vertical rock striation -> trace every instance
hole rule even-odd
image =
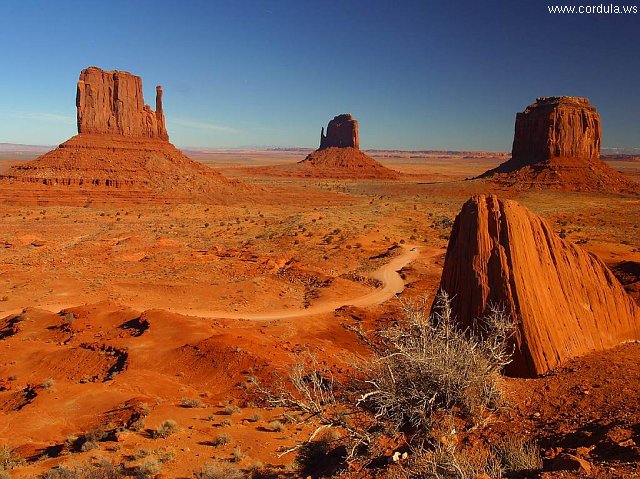
[[[334,147],[344,148],[349,147],[359,149],[359,140],[358,121],[352,118],[352,114],[342,114],[335,117],[328,123],[326,136],[322,127],[321,138],[319,150]]]
[[[480,178],[489,178],[503,185],[524,188],[556,189],[578,191],[632,191],[635,184],[600,160],[600,151],[602,130],[600,117],[594,106],[585,98],[565,96],[538,97],[535,103],[516,115],[514,138],[511,158],[497,167],[484,173]]]
[[[463,327],[482,328],[482,320],[474,321],[485,316],[491,304],[502,306],[517,322],[514,362],[508,366],[508,373],[519,376],[534,376],[542,374],[573,357],[608,348],[629,340],[640,340],[640,309],[602,261],[594,255],[557,236],[547,222],[514,201],[503,201],[494,196],[474,196],[465,203],[455,221],[447,250],[440,287],[453,298],[453,310]]]
[[[96,67],[90,67],[81,71],[77,87],[77,93],[76,100],[78,133],[99,134],[114,134],[132,137],[141,137],[156,138],[169,141],[162,106],[162,89],[159,85],[156,89],[156,111],[151,110],[149,105],[144,104],[142,89],[142,81],[140,77],[124,71],[105,71]]]

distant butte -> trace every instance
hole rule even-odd
[[[506,369],[509,374],[527,377],[541,375],[574,357],[616,346],[623,342],[640,340],[640,309],[600,258],[557,236],[546,221],[514,201],[499,199],[495,196],[474,196],[464,204],[454,223],[447,250],[440,286],[452,299],[453,312],[463,328],[483,328],[483,320],[492,304],[503,309],[516,321],[515,349],[513,361]]]
[[[240,182],[227,180],[219,173],[187,157],[169,142],[162,102],[162,87],[156,86],[156,111],[144,104],[141,78],[125,71],[106,71],[96,67],[88,67],[80,73],[76,98],[78,134],[51,151],[32,161],[12,167],[0,177],[0,184],[7,186],[27,185],[70,188],[85,195],[92,190],[92,195],[99,194],[99,189],[118,190],[104,197],[109,198],[125,197],[135,199],[145,192],[153,192],[170,201],[196,196],[216,196],[222,200],[229,199],[238,188],[245,188]]]
[[[497,167],[482,174],[479,178],[487,178],[500,185],[522,189],[546,189],[572,191],[599,191],[632,192],[639,186],[600,160],[601,133],[602,129],[600,116],[593,105],[585,98],[566,96],[538,97],[535,102],[516,115],[515,130],[511,158]]]
[[[359,150],[359,140],[358,121],[352,118],[352,114],[341,114],[333,118],[329,123],[327,127],[327,134],[325,135],[323,126],[321,133],[321,138],[319,150],[322,150],[333,147],[341,147],[339,148],[351,147]]]
[[[393,179],[399,177],[399,173],[385,167],[371,157],[360,151],[359,146],[359,122],[353,118],[351,114],[342,114],[336,116],[329,122],[325,136],[324,127],[321,131],[320,145],[318,149],[299,162],[297,171],[303,176],[318,177],[348,178]]]

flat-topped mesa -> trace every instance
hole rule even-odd
[[[501,186],[519,189],[545,189],[567,191],[595,191],[633,193],[637,191],[638,185],[600,160],[601,134],[602,130],[600,116],[593,105],[586,98],[565,96],[539,97],[539,98],[516,116],[514,136],[511,158],[498,166],[483,173],[479,178],[487,178]]]
[[[446,254],[440,286],[452,299],[453,312],[462,327],[483,330],[485,318],[492,305],[503,308],[516,323],[513,362],[506,367],[509,374],[528,377],[543,374],[571,358],[613,347],[623,342],[640,340],[640,309],[607,267],[599,258],[555,234],[549,223],[516,202],[480,195],[472,198],[464,204],[454,223]]]
[[[359,149],[359,142],[358,121],[352,118],[352,114],[341,114],[336,116],[329,122],[326,135],[325,135],[323,126],[321,133],[321,138],[319,150],[334,147],[344,148],[349,147]]]
[[[124,71],[105,71],[96,67],[90,67],[82,70],[77,86],[77,95],[76,100],[78,133],[99,134],[113,134],[131,137],[140,137],[155,138],[168,141],[168,137],[162,105],[162,86],[156,86],[156,111],[152,110],[149,105],[144,104],[142,89],[142,81],[140,77]]]
[[[594,106],[590,104],[587,98],[564,96],[554,96],[552,97],[538,97],[535,104],[530,105],[522,112],[517,114],[516,118],[512,157],[514,161],[521,165],[532,164],[548,160],[555,157],[562,158],[577,158],[588,161],[600,159],[601,130],[600,117]]]

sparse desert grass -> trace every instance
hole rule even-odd
[[[515,436],[509,436],[501,443],[495,447],[497,455],[501,458],[502,463],[507,470],[515,472],[532,471],[542,470],[543,465],[542,458],[537,444],[523,437]]]
[[[169,419],[164,421],[154,429],[150,433],[152,438],[157,439],[162,438],[162,439],[166,438],[179,431],[179,425],[173,420]]]
[[[226,445],[230,443],[232,439],[230,435],[228,434],[218,434],[211,442],[211,444],[215,446],[222,446]]]
[[[224,419],[220,422],[220,426],[223,427],[227,427],[232,425],[232,421],[229,419]]]
[[[23,461],[20,456],[17,455],[13,449],[6,445],[2,445],[4,446],[0,446],[0,471],[3,471],[11,469],[21,464]]]
[[[182,398],[180,403],[182,407],[187,408],[201,408],[206,407],[205,403],[199,399],[189,398]]]
[[[243,410],[237,406],[233,405],[226,405],[224,409],[224,413],[228,415],[231,415],[239,413]]]
[[[269,427],[272,431],[277,432],[283,432],[286,428],[284,424],[280,421],[278,420],[274,420],[269,423]]]
[[[243,474],[237,469],[229,466],[210,463],[205,465],[201,471],[193,473],[196,479],[243,479]]]
[[[252,415],[248,420],[251,422],[259,422],[263,420],[263,416],[260,414],[259,413]]]
[[[232,451],[231,460],[233,462],[239,462],[246,457],[246,455],[242,450],[240,446],[236,446],[233,452]]]
[[[86,464],[71,466],[60,466],[49,471],[39,476],[42,479],[119,479],[127,477],[121,467],[115,465],[107,461],[103,461],[97,464]]]
[[[161,472],[162,466],[160,462],[156,459],[150,458],[146,458],[137,468],[136,474],[139,479],[143,479],[152,478]]]

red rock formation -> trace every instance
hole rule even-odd
[[[34,189],[43,185],[52,188],[51,196],[61,198],[60,187],[82,192],[83,197],[91,190],[105,188],[122,190],[110,197],[132,196],[136,198],[161,196],[179,200],[195,196],[215,197],[217,201],[226,201],[234,196],[238,189],[247,189],[238,182],[228,180],[219,173],[187,157],[168,141],[162,102],[162,88],[156,87],[156,112],[143,103],[141,78],[123,71],[104,71],[94,66],[81,71],[77,92],[77,104],[78,134],[55,149],[30,162],[12,167],[0,176],[3,188],[11,194],[18,185],[32,185]],[[49,202],[44,191],[38,189],[39,201]],[[104,196],[98,190],[97,197]]]
[[[358,149],[350,147],[332,147],[324,149],[320,149],[310,154],[303,160],[298,163],[297,176],[336,178],[349,178],[390,179],[399,178],[399,173],[384,166]]]
[[[447,250],[440,287],[453,298],[453,310],[463,327],[481,327],[482,321],[474,325],[474,318],[484,317],[490,304],[502,305],[518,323],[515,339],[515,357],[507,372],[518,376],[533,376],[542,374],[570,358],[611,347],[625,341],[640,339],[640,309],[600,259],[556,235],[546,221],[513,201],[503,201],[494,196],[481,195],[472,198],[465,203],[455,221]]]
[[[271,169],[270,174],[287,176],[304,177],[339,178],[384,179],[393,179],[400,176],[398,172],[385,167],[375,160],[359,150],[359,140],[358,121],[352,118],[351,114],[341,114],[333,118],[328,124],[326,137],[323,128],[321,134],[321,140],[319,148],[291,168]]]
[[[101,134],[119,134],[124,136],[157,138],[168,140],[162,105],[162,90],[161,86],[156,86],[156,111],[151,110],[149,106],[144,104],[142,89],[142,81],[140,77],[124,71],[105,71],[95,67],[89,67],[81,72],[77,87],[77,95],[76,100],[78,133]]]
[[[524,188],[537,188],[579,191],[633,191],[634,183],[608,166],[600,160],[601,123],[599,114],[586,98],[562,96],[560,97],[541,97],[516,116],[515,131],[511,159],[495,168],[484,173],[481,177],[489,178],[503,185]]]
[[[359,149],[359,140],[358,121],[352,118],[352,114],[342,114],[335,117],[329,122],[326,137],[324,133],[324,127],[321,131],[321,138],[319,150],[335,147],[343,148],[348,147]]]

